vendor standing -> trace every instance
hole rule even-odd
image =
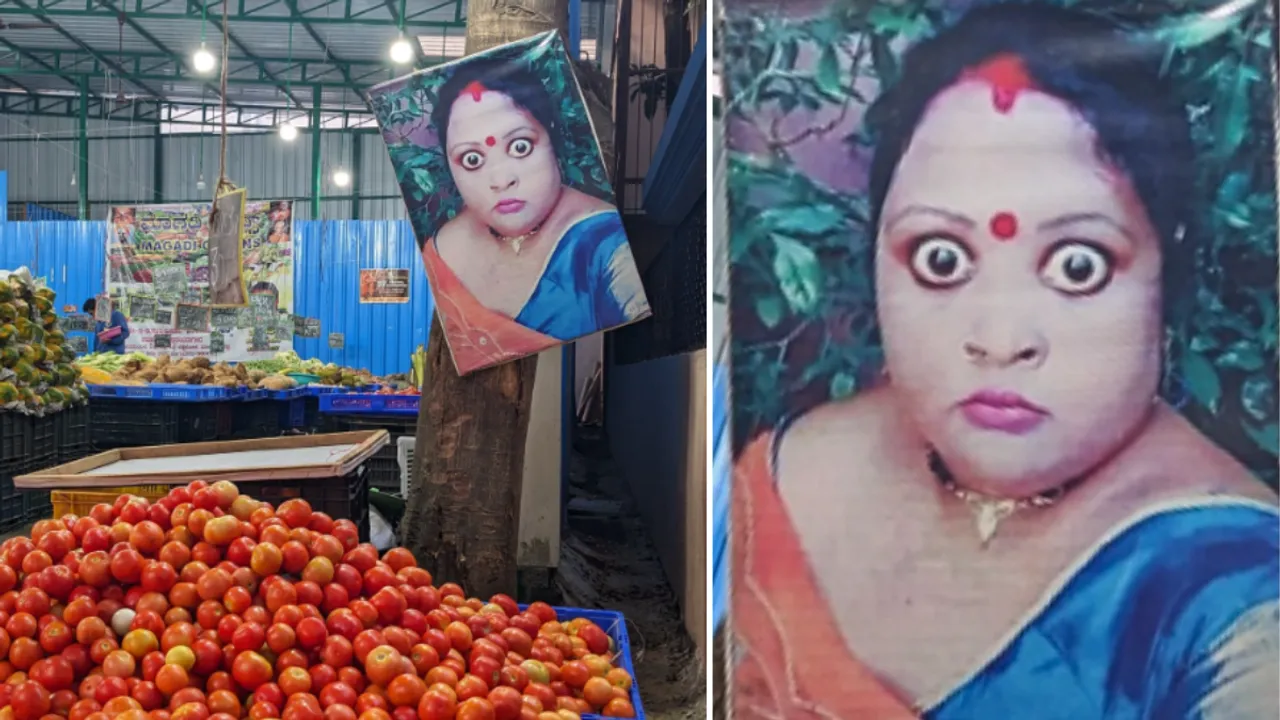
[[[125,342],[131,333],[125,315],[117,309],[112,309],[109,322],[96,321],[95,326],[95,335],[96,339],[95,352],[112,352],[120,354],[125,354]],[[91,316],[96,316],[97,298],[90,298],[83,304],[83,311]]]

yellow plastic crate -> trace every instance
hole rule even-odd
[[[153,501],[161,499],[168,494],[171,486],[155,485],[149,485],[87,490],[53,490],[50,494],[54,518],[60,518],[68,514],[87,516],[95,505],[102,503],[111,504],[121,495],[127,494],[134,495]]]

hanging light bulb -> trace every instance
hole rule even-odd
[[[402,34],[390,47],[389,52],[391,60],[397,64],[406,64],[412,61],[413,57],[413,52],[412,47]]]
[[[73,172],[71,179],[71,186],[76,186],[77,182],[76,177],[76,173]]]
[[[207,187],[202,171],[198,177],[196,184],[196,189],[203,192]]]
[[[333,173],[332,178],[333,183],[338,187],[346,187],[350,184],[351,178],[349,173],[344,169],[339,168]]]
[[[298,134],[298,128],[289,121],[286,121],[279,126],[279,134],[282,140],[287,142],[291,142],[297,138]]]
[[[193,55],[192,60],[194,69],[199,73],[204,74],[211,72],[216,65],[216,60],[212,53],[210,53],[203,42],[200,47]]]

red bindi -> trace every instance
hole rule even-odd
[[[491,147],[496,144],[496,138],[492,136],[487,136],[485,139],[485,144]]]
[[[1014,214],[1007,212],[1000,212],[992,216],[989,225],[990,233],[997,239],[1002,240],[1008,240],[1013,238],[1018,233],[1018,221]]]
[[[469,94],[475,102],[479,102],[486,89],[479,81],[473,81],[466,86],[463,91],[464,94]]]
[[[985,62],[964,72],[963,78],[982,80],[992,86],[992,103],[997,112],[1004,114],[1010,112],[1019,94],[1023,91],[1037,89],[1036,83],[1030,75],[1022,59],[1010,53],[1004,53],[993,57]]]

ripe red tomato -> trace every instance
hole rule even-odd
[[[495,709],[493,704],[485,697],[474,697],[464,701],[459,704],[456,715],[456,720],[495,720]]]
[[[354,656],[354,649],[352,644],[346,637],[339,635],[330,635],[325,639],[320,654],[321,660],[327,665],[336,669],[340,669],[351,664]]]
[[[445,693],[432,686],[422,697],[418,707],[419,717],[423,720],[451,720],[455,717],[458,707],[456,696],[451,693]]]
[[[403,656],[389,645],[381,645],[372,649],[363,660],[366,674],[371,682],[384,688],[398,675],[403,671]]]
[[[488,695],[488,699],[494,708],[495,720],[516,720],[520,717],[522,704],[521,694],[517,689],[507,686],[494,687]]]
[[[276,510],[276,516],[282,518],[290,528],[306,528],[312,520],[313,509],[307,501],[299,498],[284,501]]]
[[[12,690],[9,701],[14,717],[18,720],[36,720],[50,711],[51,707],[51,696],[49,691],[38,682],[28,680],[19,684]]]
[[[246,690],[253,691],[263,684],[270,681],[272,677],[272,666],[265,658],[253,651],[239,653],[235,658],[232,667],[232,674],[237,683]]]
[[[280,672],[277,682],[282,692],[288,697],[303,693],[310,693],[312,686],[311,675],[302,667],[287,667]]]
[[[238,652],[261,649],[266,639],[266,631],[257,623],[246,622],[239,625],[232,634],[231,642]]]

